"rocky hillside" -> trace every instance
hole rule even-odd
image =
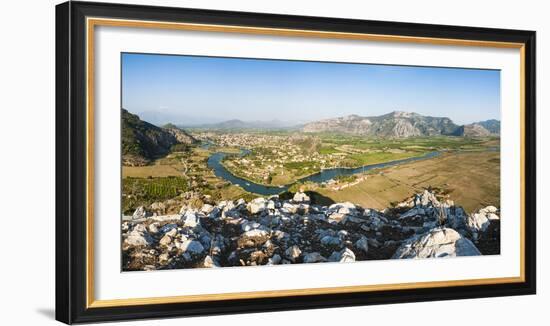
[[[473,123],[466,125],[460,126],[457,130],[455,134],[458,136],[471,137],[485,137],[491,135],[491,133],[481,125],[477,123]]]
[[[492,134],[496,135],[500,135],[500,122],[499,120],[491,119],[490,120],[482,121],[476,123],[480,125],[483,127],[487,130]]]
[[[162,127],[162,128],[174,136],[179,143],[184,144],[192,144],[197,142],[198,141],[184,130],[172,124],[167,124]]]
[[[301,263],[348,262],[363,260],[418,258],[433,258],[490,254],[500,254],[500,226],[499,209],[489,206],[469,215],[460,207],[448,200],[440,201],[434,193],[426,190],[393,207],[381,211],[360,207],[348,202],[324,206],[312,204],[308,195],[304,193],[296,193],[292,200],[282,200],[275,196],[268,199],[257,198],[249,202],[243,200],[204,204],[199,210],[184,206],[177,215],[157,215],[152,211],[163,207],[156,203],[150,208],[139,207],[133,216],[124,216],[122,224],[123,250],[123,270],[149,270],[206,267],[269,265]]]
[[[177,128],[161,128],[140,119],[139,116],[130,113],[123,108],[121,113],[122,129],[122,159],[124,165],[137,166],[148,164],[153,159],[160,156],[168,154],[172,146],[179,143],[188,143],[196,141],[192,137],[181,130]]]
[[[432,117],[410,112],[395,111],[384,115],[372,117],[364,117],[356,115],[352,115],[343,117],[322,120],[305,124],[303,128],[303,132],[334,132],[361,135],[374,137],[395,138],[402,138],[420,136],[453,135],[456,136],[468,136],[475,137],[488,135],[492,133],[484,128],[482,122],[475,124],[464,126],[456,125],[451,119],[444,117]],[[491,130],[495,130],[494,123],[491,126]]]
[[[336,132],[379,137],[389,137],[400,138],[418,136],[452,135],[458,127],[449,118],[439,117],[431,117],[425,116],[415,113],[396,111],[391,113],[374,117],[363,117],[356,115],[323,120],[309,123],[303,127],[303,132]]]

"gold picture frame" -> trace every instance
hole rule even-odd
[[[58,53],[58,75],[68,78],[58,77],[57,84],[58,92],[70,94],[74,102],[58,98],[58,121],[65,122],[71,112],[79,111],[73,116],[80,120],[69,128],[60,127],[59,134],[78,139],[71,144],[62,142],[58,152],[61,158],[75,146],[80,146],[85,164],[75,168],[81,176],[73,177],[61,170],[67,165],[78,164],[73,160],[58,164],[58,188],[78,184],[84,192],[83,204],[76,208],[85,215],[69,213],[71,202],[65,195],[68,190],[58,192],[57,197],[64,204],[58,207],[58,232],[68,233],[57,238],[67,246],[58,248],[58,264],[57,286],[62,286],[72,277],[77,277],[79,285],[70,285],[68,291],[62,291],[57,302],[57,319],[69,323],[76,321],[94,321],[130,318],[141,313],[148,317],[198,314],[188,305],[217,302],[208,313],[225,312],[219,307],[229,300],[234,309],[227,312],[239,312],[250,300],[295,298],[295,308],[307,307],[302,303],[312,298],[334,298],[331,296],[354,295],[360,303],[381,302],[376,293],[396,293],[395,302],[399,302],[399,294],[414,290],[433,290],[424,299],[463,297],[464,290],[473,291],[471,296],[534,293],[534,210],[527,211],[527,202],[534,202],[534,179],[529,169],[534,166],[534,32],[472,29],[464,27],[436,26],[374,22],[336,21],[348,31],[331,30],[336,20],[286,16],[274,16],[266,18],[264,26],[251,26],[249,22],[259,17],[249,14],[224,12],[225,21],[221,24],[212,12],[181,9],[172,9],[180,15],[178,20],[171,16],[168,20],[139,18],[144,16],[168,17],[165,9],[111,4],[65,3],[57,7],[57,32],[62,44],[77,39],[77,49],[65,56]],[[518,120],[521,125],[520,174],[521,211],[520,222],[520,276],[512,277],[336,287],[198,295],[97,300],[94,294],[94,142],[95,31],[98,26],[232,33],[309,38],[327,38],[369,41],[519,49],[520,58],[520,109]],[[380,30],[383,26],[388,33],[368,33],[356,31],[366,29]],[[66,304],[76,299],[77,310],[71,310]],[[269,310],[267,301],[257,306],[258,310]],[[303,28],[283,27],[289,21]],[[80,250],[84,250],[84,258],[73,258]],[[450,295],[441,294],[441,289],[452,288]],[[75,222],[79,227],[76,232],[68,227]],[[170,305],[169,315],[159,306]],[[327,30],[318,29],[320,25],[327,26]],[[432,36],[428,34],[448,35],[446,37]],[[125,17],[120,17],[120,12],[125,10]],[[65,252],[68,247],[73,249],[71,253]],[[69,16],[77,18],[69,23]],[[283,304],[282,309],[293,308]],[[78,136],[70,133],[77,129]],[[74,53],[78,57],[69,59]],[[242,20],[242,25],[234,24]],[[125,308],[133,309],[130,313]]]

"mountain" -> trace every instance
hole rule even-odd
[[[195,125],[188,127],[193,128],[208,129],[221,130],[233,130],[252,129],[250,130],[259,129],[287,129],[296,126],[288,122],[284,122],[279,120],[263,121],[245,121],[237,119],[233,119],[231,120],[223,121],[218,123]]]
[[[476,123],[482,126],[490,132],[491,134],[500,135],[500,121],[495,119],[489,119],[491,120],[487,120],[478,122]]]
[[[179,143],[186,144],[190,144],[195,143],[198,141],[194,138],[184,130],[178,127],[173,124],[169,123],[161,127],[167,131],[175,137]]]
[[[385,115],[370,117],[365,117],[354,115],[311,122],[304,125],[303,132],[335,132],[360,135],[368,136],[394,138],[403,138],[417,136],[454,135],[459,126],[453,123],[451,119],[444,117],[437,117],[423,116],[419,114],[410,112],[395,111]]]
[[[178,128],[161,128],[140,119],[139,116],[130,113],[123,108],[121,113],[122,127],[122,157],[123,165],[137,166],[146,165],[154,158],[168,154],[172,146],[183,142],[182,140],[187,141],[191,141],[195,139]]]
[[[456,130],[455,134],[456,136],[473,137],[484,137],[489,136],[492,134],[490,132],[481,125],[477,123],[471,123],[473,124],[469,124],[461,126]]]
[[[454,133],[459,136],[470,137],[482,137],[500,135],[500,120],[491,119],[491,120],[482,121],[469,124],[462,126]]]

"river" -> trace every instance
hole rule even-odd
[[[292,184],[281,186],[268,186],[255,183],[234,175],[225,168],[221,162],[228,155],[236,155],[222,152],[216,152],[209,157],[207,163],[210,168],[213,169],[216,176],[242,188],[248,192],[254,193],[267,196],[279,194],[288,190]],[[325,182],[338,176],[346,176],[364,172],[374,169],[388,167],[420,160],[433,158],[441,154],[435,150],[421,156],[368,165],[356,168],[335,168],[325,169],[319,172],[298,180],[297,182],[305,182],[309,181],[317,183]],[[241,153],[242,156],[249,154],[249,150],[243,150]]]

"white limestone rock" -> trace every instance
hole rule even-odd
[[[265,199],[266,198],[261,197],[253,199],[247,206],[248,211],[252,214],[257,214],[263,212],[267,207],[267,203]]]
[[[300,249],[297,245],[294,245],[290,247],[285,251],[285,255],[290,261],[295,262],[296,260],[301,254],[302,253]]]
[[[432,230],[426,233],[412,238],[406,241],[398,248],[392,258],[395,259],[401,259],[405,258],[409,259],[426,258],[454,257],[459,256],[476,256],[481,254],[475,245],[471,241],[464,237],[454,230],[449,228],[441,227]]]
[[[294,196],[293,197],[293,201],[297,203],[309,203],[310,201],[310,197],[306,194],[302,192],[296,192]]]
[[[311,252],[313,253],[308,253],[304,255],[303,262],[306,263],[313,263],[326,262],[327,260],[326,258],[322,256],[319,252]]]

